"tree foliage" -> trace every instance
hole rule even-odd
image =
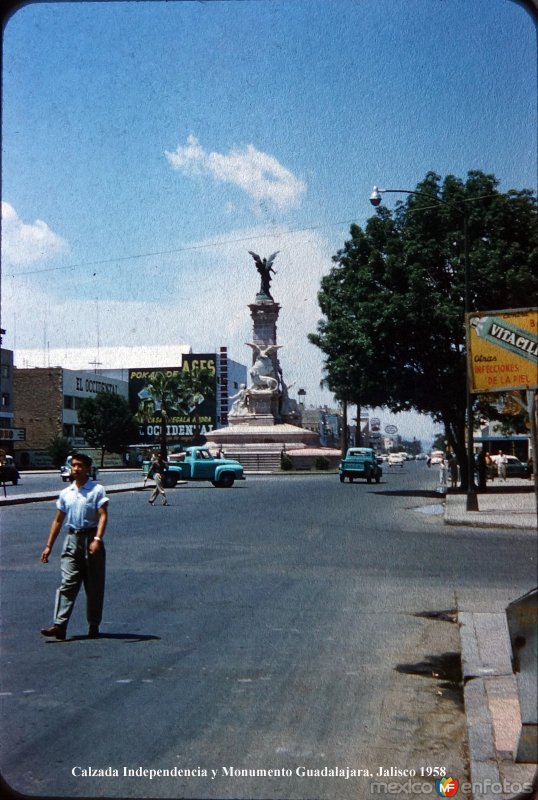
[[[460,463],[464,484],[467,478],[465,451],[466,348],[464,318],[465,289],[463,208],[468,220],[471,310],[522,308],[532,305],[538,290],[538,237],[536,199],[529,190],[499,192],[496,176],[470,171],[465,182],[449,174],[444,180],[431,171],[406,200],[397,202],[393,211],[381,205],[363,228],[352,225],[349,239],[333,259],[335,265],[322,281],[318,298],[323,317],[309,339],[323,351],[328,385],[339,397],[372,406],[384,406],[395,412],[414,409],[444,424],[446,436]]]
[[[72,450],[72,444],[69,438],[62,435],[55,435],[50,442],[48,449],[48,454],[50,455],[55,467],[61,467],[65,462],[69,454]]]
[[[122,453],[126,446],[135,441],[138,436],[138,428],[127,400],[121,396],[107,392],[100,392],[93,397],[83,398],[78,413],[78,418],[85,440],[93,447],[101,449],[101,468],[103,465],[105,452],[116,453]]]

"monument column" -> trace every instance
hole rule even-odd
[[[249,305],[253,326],[253,343],[263,349],[271,345],[277,345],[277,328],[276,324],[280,310],[280,305],[262,294],[257,294],[257,302]],[[255,414],[266,417],[270,415],[272,419],[270,424],[274,424],[280,419],[278,410],[279,400],[279,392],[273,392],[265,398],[253,396],[250,400]],[[273,376],[278,379],[278,357],[276,348],[270,356],[273,367]],[[256,355],[253,351],[253,365],[256,359]]]

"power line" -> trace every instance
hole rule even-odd
[[[71,270],[87,267],[98,266],[143,258],[162,256],[205,249],[270,237],[277,237],[341,225],[350,225],[356,220],[344,220],[336,222],[304,227],[278,233],[274,232],[232,239],[227,239],[209,243],[188,246],[170,250],[129,255],[56,267],[18,272],[7,273],[8,277],[15,278],[29,275],[44,274],[58,271]],[[434,205],[407,210],[412,213],[420,212],[439,207],[438,202]],[[490,198],[498,195],[485,195],[480,197],[465,199],[464,202],[469,202],[473,200]]]
[[[354,220],[347,220],[338,222],[317,225],[280,232],[267,233],[233,239],[227,239],[209,243],[187,246],[180,248],[164,251],[136,254],[80,263],[50,268],[7,273],[7,276],[14,278],[30,275],[40,274],[102,265],[137,259],[169,255],[185,252],[205,249],[270,237],[277,237],[345,224],[351,224]]]

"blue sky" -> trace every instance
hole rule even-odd
[[[536,188],[536,31],[526,10],[511,0],[264,0],[237,2],[172,2],[100,3],[38,3],[20,8],[5,26],[3,48],[3,308],[4,346],[20,350],[75,346],[97,347],[96,315],[101,346],[188,343],[201,352],[226,344],[233,359],[248,362],[251,327],[247,304],[253,301],[260,282],[248,249],[266,256],[279,249],[271,291],[282,307],[278,329],[281,360],[286,381],[307,389],[307,404],[331,401],[317,386],[322,375],[322,355],[305,340],[320,316],[316,298],[321,276],[331,268],[331,256],[344,244],[352,221],[363,225],[372,212],[368,199],[372,185],[413,188],[428,170],[464,177],[470,168],[495,173],[503,188]]]

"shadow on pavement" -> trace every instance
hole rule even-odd
[[[439,690],[444,690],[443,694],[457,704],[463,706],[463,679],[460,653],[454,652],[447,652],[441,655],[427,656],[424,660],[414,664],[399,664],[394,668],[397,672],[429,678],[439,681]]]
[[[144,634],[116,633],[100,633],[98,639],[102,640],[106,639],[111,640],[121,640],[130,643],[140,642],[154,640],[160,640],[161,637],[154,635]],[[74,636],[67,639],[64,641],[89,641],[89,637],[86,635],[80,635],[78,636]],[[93,638],[91,641],[95,641]]]

